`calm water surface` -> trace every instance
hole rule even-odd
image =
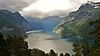
[[[32,33],[30,34],[29,34],[27,39],[26,40],[28,43],[29,48],[34,49],[32,48],[37,48],[42,50],[46,52],[47,54],[51,48],[52,49],[56,52],[59,53],[67,53],[65,52],[72,54],[73,52],[72,53],[73,46],[72,48],[72,43],[67,41],[67,39],[62,39],[59,37],[55,35],[47,33]]]

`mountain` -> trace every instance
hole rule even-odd
[[[33,25],[32,26],[35,30],[39,30],[52,31],[54,27],[58,25],[61,20],[61,18],[57,16],[50,16],[48,17],[40,19],[38,18],[27,17],[26,20],[31,24],[29,25]]]
[[[61,20],[61,18],[57,16],[48,16],[50,17],[43,18],[41,22],[44,30],[48,31],[52,31],[59,23]]]
[[[54,31],[61,34],[62,38],[69,38],[70,39],[78,37],[77,38],[83,37],[87,37],[88,38],[89,37],[88,33],[93,27],[94,26],[90,26],[89,23],[92,21],[96,20],[97,16],[98,18],[99,13],[97,12],[100,12],[100,3],[98,2],[96,3],[92,2],[88,2],[88,3],[81,5],[79,9],[76,11],[69,13],[70,14],[63,19],[65,20],[62,20],[62,21],[59,25],[55,27]]]
[[[34,30],[43,30],[43,28],[41,23],[41,19],[38,18],[28,17],[25,19],[27,20]]]
[[[29,24],[25,19],[26,18],[22,17],[20,13],[18,12],[13,13],[7,10],[0,10],[0,32],[6,33],[9,34],[7,33],[15,34],[19,34],[24,33],[29,30],[32,30],[32,28]]]

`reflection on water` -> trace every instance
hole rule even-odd
[[[73,49],[72,44],[72,43],[67,41],[66,39],[61,39],[49,34],[41,33],[33,33],[28,35],[29,37],[25,40],[28,42],[29,48],[34,49],[32,48],[37,48],[42,50],[46,52],[49,52],[50,49],[53,49],[55,52],[60,53],[70,53],[71,55],[72,51],[72,47]],[[37,38],[37,36],[38,36],[38,37]]]

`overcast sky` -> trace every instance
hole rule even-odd
[[[30,16],[40,18],[47,16],[65,16],[67,13],[67,11],[68,13],[70,9],[70,11],[73,10],[78,9],[80,5],[87,2],[88,0],[4,0],[0,0],[0,9],[6,9],[12,11],[20,11],[22,15],[26,16]],[[96,0],[89,0],[90,1],[98,1]],[[98,0],[99,2],[100,0]]]

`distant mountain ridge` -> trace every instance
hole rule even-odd
[[[41,19],[30,17],[26,17],[26,19],[32,27],[33,28],[35,29],[33,30],[39,30],[43,29],[41,22]]]
[[[43,20],[41,22],[44,30],[48,31],[52,31],[60,22],[60,21],[63,19],[58,16],[48,16],[50,17],[43,18]]]
[[[0,32],[7,34],[16,34],[14,35],[21,34],[25,34],[25,32],[33,30],[41,30],[48,31],[52,31],[55,26],[60,22],[61,18],[57,16],[51,16],[41,19],[34,18],[28,17],[28,19],[27,19],[22,16],[21,15],[19,12],[14,12],[14,13],[7,10],[0,10]]]
[[[32,27],[36,29],[34,30],[39,30],[52,31],[55,27],[56,26],[59,24],[62,19],[63,18],[61,18],[58,16],[51,16],[41,19],[36,18],[28,17],[26,19],[32,26]]]

